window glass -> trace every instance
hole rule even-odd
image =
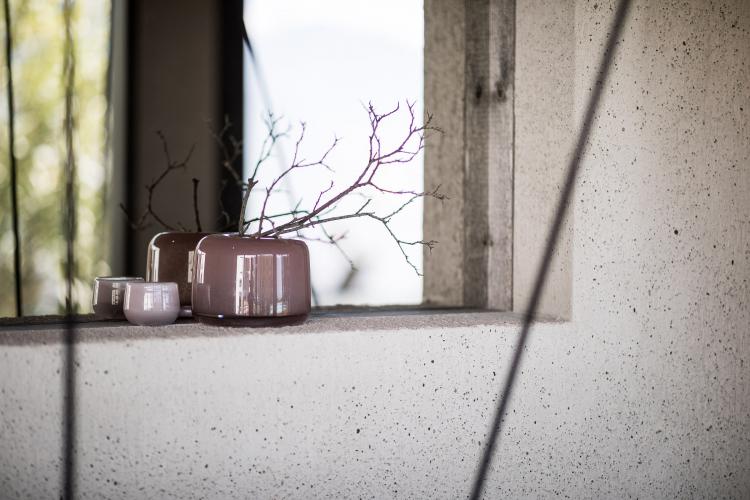
[[[317,195],[335,181],[332,192],[347,186],[367,163],[370,125],[365,107],[370,101],[378,112],[384,112],[401,102],[402,110],[383,130],[381,138],[387,143],[402,139],[409,123],[404,101],[414,102],[417,119],[421,123],[423,112],[423,9],[421,1],[391,0],[374,2],[361,0],[328,0],[317,2],[302,0],[245,0],[245,22],[254,50],[256,65],[245,54],[245,115],[246,173],[257,157],[261,143],[267,132],[264,120],[270,110],[291,128],[290,137],[282,141],[276,154],[264,166],[264,180],[276,175],[289,164],[302,121],[306,122],[306,134],[301,150],[306,158],[313,158],[326,151],[335,135],[342,139],[328,160],[335,174],[322,169],[297,170],[272,198],[274,211],[286,212],[302,199],[302,206],[314,204]],[[379,221],[356,219],[332,224],[326,227],[333,236],[344,235],[339,248],[324,243],[310,242],[313,287],[317,305],[352,304],[410,304],[422,302],[422,280],[406,261],[399,248]],[[383,172],[382,183],[392,189],[421,191],[423,187],[422,155],[409,164],[392,166]],[[420,200],[392,220],[391,227],[403,240],[420,240],[422,235],[422,204]],[[378,196],[371,206],[384,214],[394,210],[406,200],[402,196]],[[423,248],[419,245],[404,249],[421,272]],[[259,191],[251,199],[249,217],[257,216],[263,195]],[[361,202],[360,198],[353,198],[348,207]],[[343,253],[354,263],[354,272]]]
[[[21,240],[24,315],[56,314],[64,311],[65,293],[64,267],[65,259],[65,242],[62,219],[65,153],[64,138],[64,94],[63,63],[65,30],[61,3],[44,0],[11,0],[15,108],[15,148],[17,160],[19,217]],[[80,312],[91,312],[91,289],[95,275],[110,275],[106,261],[109,240],[104,207],[107,194],[108,169],[105,151],[106,90],[110,16],[110,2],[101,0],[79,0],[74,3],[72,22],[75,57],[75,100],[74,104],[77,202],[76,271],[74,299]],[[0,69],[0,123],[5,124],[0,135],[0,256],[0,316],[15,316],[13,241],[10,192],[10,171],[8,134],[7,77],[4,58],[5,20],[0,25],[3,54]]]

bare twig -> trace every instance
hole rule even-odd
[[[276,118],[273,113],[269,113],[265,120],[268,131],[267,135],[262,143],[260,152],[253,169],[252,177],[253,179],[257,178],[260,166],[268,160],[276,146],[279,139],[287,135],[288,131],[279,132],[277,128],[281,118]]]
[[[433,193],[418,193],[392,212],[384,216],[379,216],[373,212],[366,212],[362,210],[369,204],[369,200],[357,211],[350,214],[308,221],[303,224],[296,229],[288,229],[278,234],[283,234],[291,232],[298,234],[300,230],[317,226],[322,226],[324,224],[352,218],[367,217],[379,221],[385,228],[391,237],[397,244],[406,261],[420,277],[422,274],[410,259],[404,247],[420,245],[424,246],[431,250],[438,242],[434,240],[420,240],[410,241],[399,238],[392,230],[389,225],[393,216],[397,215],[407,206],[417,199],[426,196],[431,196]],[[352,260],[347,258],[351,264]]]
[[[417,125],[414,103],[405,102],[410,123],[402,139],[391,147],[386,146],[379,133],[384,122],[402,110],[401,103],[385,113],[378,113],[371,103],[366,106],[370,127],[368,157],[354,182],[341,190],[334,191],[334,181],[318,194],[310,211],[293,210],[284,214],[267,215],[268,202],[277,185],[288,175],[298,169],[320,166],[330,170],[327,159],[340,140],[335,138],[329,148],[316,161],[307,161],[301,157],[301,146],[305,137],[306,125],[302,122],[300,135],[295,143],[291,164],[264,189],[265,197],[258,217],[240,224],[240,231],[243,235],[251,223],[257,222],[257,229],[252,232],[254,238],[277,238],[283,235],[293,233],[303,238],[336,245],[353,268],[353,262],[338,244],[339,240],[333,237],[322,227],[326,224],[343,220],[365,217],[379,221],[397,244],[407,263],[421,276],[419,271],[409,258],[406,247],[420,245],[431,249],[438,242],[422,240],[411,241],[398,237],[389,225],[393,217],[399,214],[408,206],[420,198],[431,197],[442,201],[447,198],[437,188],[425,191],[401,190],[384,187],[376,180],[382,169],[392,165],[404,165],[414,160],[424,148],[425,136],[429,131],[440,131],[431,125],[432,118],[428,115],[423,125]],[[367,210],[372,199],[365,195],[366,190],[384,195],[410,197],[394,211],[385,215],[378,215],[375,211]],[[257,183],[258,167],[268,158],[280,134],[275,131],[279,121],[270,117],[268,121],[269,134],[263,144],[259,158],[250,181]],[[336,214],[340,202],[349,196],[365,196],[365,201],[354,213]],[[312,238],[301,231],[312,228],[322,228],[325,238]],[[280,224],[276,219],[290,217]],[[265,223],[272,227],[264,227]]]
[[[371,103],[368,108],[368,115],[371,123],[370,148],[369,158],[355,182],[320,205],[307,216],[277,227],[275,231],[282,231],[307,222],[317,217],[320,213],[334,205],[355,191],[364,188],[371,187],[382,192],[390,194],[410,194],[415,195],[419,193],[405,191],[401,192],[384,190],[375,183],[375,177],[381,166],[396,163],[407,163],[415,158],[418,153],[424,148],[424,133],[429,130],[438,130],[430,126],[431,117],[429,115],[423,126],[415,126],[414,103],[406,103],[410,117],[410,123],[405,138],[394,148],[386,152],[382,152],[382,143],[378,135],[377,131],[383,120],[391,116],[399,110],[399,106],[384,114],[378,114]],[[436,191],[422,193],[423,196],[432,196],[438,199],[444,199],[443,195]],[[274,230],[265,231],[258,231],[258,236],[273,236]],[[417,143],[415,150],[410,152],[406,147],[414,141],[416,137]],[[288,173],[294,166],[294,164],[284,172]],[[323,158],[330,153],[330,147]]]
[[[322,166],[329,170],[333,170],[325,163],[328,156],[338,143],[339,139],[335,138],[330,146],[318,160],[308,162],[304,159],[300,158],[300,145],[304,139],[306,128],[304,121],[301,125],[301,131],[298,139],[295,144],[293,157],[291,165],[272,181],[270,185],[266,190],[266,195],[261,210],[256,237],[261,237],[263,234],[263,226],[267,205],[272,191],[280,181],[294,170],[318,166]],[[315,208],[310,212],[316,215],[317,203]],[[332,182],[329,190],[334,186]],[[276,229],[272,228],[271,234]],[[310,217],[309,213],[306,217]]]
[[[211,136],[218,145],[222,155],[221,163],[223,168],[229,171],[236,187],[240,191],[243,201],[240,213],[237,217],[232,217],[226,210],[219,198],[220,217],[221,227],[225,230],[233,227],[237,228],[239,233],[244,235],[248,229],[249,223],[261,220],[244,221],[244,217],[248,206],[250,192],[258,183],[257,177],[261,166],[270,158],[280,138],[284,137],[288,131],[279,131],[280,119],[269,113],[265,120],[268,132],[262,143],[261,148],[253,168],[251,176],[245,182],[240,176],[235,166],[236,161],[241,158],[243,144],[230,133],[232,125],[229,119],[225,117],[224,125],[219,131],[215,130],[209,126]],[[226,188],[228,183],[224,182],[221,189],[222,194]],[[277,214],[274,218],[282,216],[292,214]],[[267,196],[276,191],[272,189],[271,193],[267,192]]]
[[[234,163],[241,157],[242,151],[242,141],[237,139],[229,133],[231,129],[232,124],[228,116],[224,116],[224,126],[218,131],[214,130],[209,121],[208,124],[209,131],[212,137],[217,144],[222,154],[222,159],[221,163],[222,167],[228,171],[234,180],[236,185],[241,189],[243,185],[242,179],[234,167]]]
[[[150,184],[145,187],[148,193],[146,209],[139,218],[135,222],[129,215],[125,206],[120,203],[120,207],[125,214],[130,225],[135,230],[140,230],[148,227],[147,220],[151,218],[161,225],[164,229],[171,230],[175,230],[175,228],[163,220],[155,211],[153,207],[153,198],[156,189],[163,180],[172,172],[179,169],[183,169],[187,166],[196,145],[192,145],[186,156],[182,161],[176,162],[172,160],[168,145],[165,136],[161,131],[156,131],[161,142],[166,161],[166,167],[159,176]],[[177,225],[184,228],[179,222]]]
[[[271,157],[281,138],[288,135],[288,130],[279,131],[280,119],[269,113],[266,122],[268,132],[262,143],[250,176],[244,181],[239,175],[234,163],[241,157],[242,143],[230,134],[231,122],[226,118],[222,129],[210,132],[222,152],[222,166],[232,174],[230,180],[222,183],[222,192],[232,183],[241,191],[242,199],[240,212],[235,219],[226,210],[219,199],[220,219],[223,229],[236,228],[239,234],[257,238],[277,238],[292,233],[303,239],[334,245],[354,270],[354,262],[339,244],[344,235],[334,236],[325,228],[326,224],[356,218],[368,218],[380,222],[398,246],[407,263],[420,275],[420,271],[409,258],[405,248],[418,245],[433,248],[435,241],[401,239],[390,227],[390,221],[418,199],[430,197],[443,201],[446,197],[437,189],[422,191],[402,190],[386,187],[378,181],[378,174],[388,166],[409,164],[422,152],[426,133],[437,130],[431,126],[432,117],[428,115],[423,125],[417,125],[414,103],[406,102],[405,111],[408,115],[408,127],[401,139],[389,148],[380,135],[383,124],[403,109],[400,103],[386,113],[378,113],[372,104],[366,106],[370,126],[368,156],[353,182],[344,188],[337,190],[333,181],[317,195],[310,209],[300,209],[301,199],[294,208],[282,213],[269,213],[269,199],[277,192],[282,181],[296,170],[318,167],[333,171],[327,160],[340,141],[335,137],[327,149],[316,160],[305,160],[301,151],[307,128],[305,123],[301,123],[301,131],[294,145],[292,160],[288,167],[263,187],[264,197],[258,217],[246,219],[251,192],[260,184],[261,167]],[[152,203],[154,191],[167,175],[174,170],[185,167],[193,150],[180,162],[173,161],[163,133],[157,132],[162,143],[167,165],[164,171],[146,188],[148,192],[147,209],[137,221],[128,220],[134,229],[146,227],[149,217],[167,229],[174,229],[154,212]],[[370,208],[373,194],[406,198],[393,212],[383,215]],[[340,213],[341,202],[349,197],[363,197],[364,201],[354,212]],[[202,231],[198,208],[198,179],[193,178],[193,203],[197,230]],[[324,237],[315,237],[305,234],[305,230],[319,228]]]
[[[296,232],[296,237],[308,241],[329,244],[336,248],[341,255],[347,262],[352,270],[356,272],[357,268],[353,260],[339,243],[347,237],[347,231],[339,235],[331,235],[327,230],[324,225],[319,226],[319,227],[324,236],[323,238],[316,238],[305,235],[300,232]]]
[[[193,185],[193,204],[195,217],[196,227],[197,232],[202,232],[202,228],[201,226],[199,209],[198,204],[198,191],[199,179],[194,178],[192,179]]]
[[[273,221],[271,220],[287,217],[297,217],[309,213],[308,211],[300,209],[297,207],[287,212],[264,216],[264,219],[268,221]],[[247,229],[251,224],[259,222],[260,218],[256,217],[251,219],[244,221],[245,227],[245,233],[247,233]]]
[[[241,236],[245,234],[246,225],[244,221],[244,215],[246,211],[249,198],[252,188],[258,183],[252,179],[254,178],[249,178],[247,182],[247,186],[244,190],[240,214],[238,222],[238,232]]]

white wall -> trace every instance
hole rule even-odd
[[[635,5],[586,159],[569,227],[568,253],[558,276],[568,276],[570,323],[542,325],[535,330],[491,477],[488,496],[529,497],[747,497],[750,493],[750,174],[750,32],[750,5],[746,2],[641,2]],[[429,327],[399,319],[380,323],[379,330],[359,330],[363,320],[355,318],[340,331],[319,332],[323,319],[288,334],[203,330],[187,338],[131,338],[117,343],[94,338],[80,346],[80,486],[86,497],[404,497],[456,498],[466,494],[500,380],[509,359],[516,326],[475,326],[427,317]],[[580,116],[612,12],[610,2],[567,2],[558,13],[575,27],[559,23],[548,2],[519,2],[517,22],[517,189],[521,182],[543,202],[553,194],[532,184],[554,176],[529,161],[555,167]],[[55,496],[59,450],[59,347],[0,344],[0,498]],[[518,202],[515,227],[544,219],[520,211]],[[538,244],[529,240],[516,260],[531,259]],[[562,108],[546,107],[552,91],[563,99]]]

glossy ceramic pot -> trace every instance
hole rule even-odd
[[[94,315],[97,319],[108,320],[121,320],[125,319],[123,307],[126,284],[130,282],[144,282],[143,278],[139,277],[96,277],[94,286],[92,303]]]
[[[174,283],[160,283],[130,282],[126,285],[123,311],[128,321],[137,325],[159,326],[173,323],[177,319],[180,309],[178,294],[178,285]]]
[[[174,282],[178,285],[180,305],[184,308],[189,308],[191,304],[191,297],[193,261],[196,246],[201,239],[211,233],[193,232],[163,232],[154,236],[148,246],[147,260],[146,281],[151,282]]]
[[[203,238],[196,247],[192,298],[193,316],[201,322],[218,325],[241,326],[269,326],[300,323],[306,319],[311,309],[310,260],[307,246],[303,241],[288,239],[253,238],[234,234],[215,234]]]

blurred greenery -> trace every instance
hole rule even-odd
[[[64,274],[65,246],[62,219],[64,179],[64,83],[63,79],[64,29],[62,3],[48,0],[11,0],[16,132],[15,136],[18,176],[19,217],[21,240],[24,315],[57,314],[64,310],[65,287]],[[94,276],[108,274],[109,230],[106,224],[106,189],[110,175],[109,156],[106,152],[107,65],[109,56],[110,0],[76,0],[73,14],[73,29],[76,59],[74,117],[74,140],[77,168],[76,182],[77,192],[76,277],[74,287],[74,302],[79,312],[90,312],[91,288]],[[12,224],[9,179],[7,77],[4,60],[0,72],[0,121],[3,125],[0,135],[0,256],[0,316],[15,316]],[[4,23],[0,23],[0,38],[5,40]]]

